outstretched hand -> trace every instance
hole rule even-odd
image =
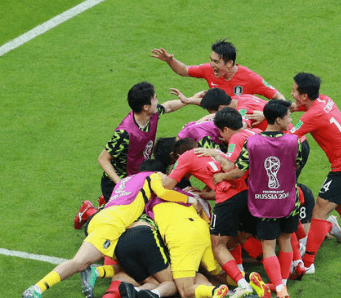
[[[175,88],[170,88],[171,92],[169,92],[173,95],[177,96],[180,101],[181,99],[181,102],[185,104],[189,104],[190,102],[188,98],[179,90]]]
[[[173,59],[174,55],[175,54],[168,54],[166,50],[163,48],[159,48],[161,49],[154,48],[151,52],[155,54],[151,54],[151,57],[153,57],[163,61],[168,62]]]
[[[260,123],[265,119],[264,115],[262,111],[253,111],[253,114],[247,114],[245,115],[247,119],[255,121],[252,124],[252,126],[254,126]]]

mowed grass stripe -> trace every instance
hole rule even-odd
[[[74,7],[55,17],[44,23],[37,26],[31,30],[18,37],[13,40],[8,42],[0,47],[0,56],[1,56],[22,45],[40,35],[63,23],[68,20],[106,0],[88,0]]]

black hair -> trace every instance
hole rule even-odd
[[[192,149],[197,147],[197,145],[196,141],[190,138],[183,138],[185,139],[181,139],[176,142],[174,150],[174,154],[175,158],[180,155]]]
[[[171,163],[171,160],[170,153],[174,151],[175,145],[176,144],[175,137],[170,137],[166,138],[158,138],[155,144],[153,152],[154,158],[162,162],[166,169]]]
[[[229,61],[233,61],[233,64],[235,64],[236,59],[237,51],[234,45],[230,42],[226,41],[226,39],[221,39],[217,41],[211,47],[213,51],[219,55],[219,57],[223,59],[226,64]]]
[[[291,105],[291,102],[285,100],[275,99],[268,102],[267,102],[265,106],[264,105],[263,113],[268,123],[268,124],[272,125],[275,124],[276,119],[279,118],[283,118],[286,116]]]
[[[139,113],[141,112],[144,105],[149,105],[151,104],[151,100],[155,94],[154,86],[150,83],[146,82],[142,82],[136,84],[129,90],[127,99],[130,107],[135,113]]]
[[[313,74],[301,72],[297,74],[294,78],[294,80],[297,85],[297,89],[300,94],[307,94],[310,99],[313,100],[317,99],[319,96],[319,92],[321,81],[321,79]]]
[[[216,113],[214,119],[214,123],[221,131],[225,127],[229,128],[233,130],[238,130],[242,128],[243,127],[242,116],[238,111],[234,109],[229,107],[225,107]]]
[[[231,98],[224,90],[217,88],[211,88],[213,89],[209,89],[203,97],[201,101],[200,106],[205,109],[208,110],[218,111],[220,105],[228,105],[230,104],[232,99]]]
[[[148,159],[144,161],[143,162],[139,167],[139,172],[151,171],[155,172],[159,171],[165,173],[166,173],[166,169],[162,163],[161,161],[153,159]]]

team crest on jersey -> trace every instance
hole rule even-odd
[[[143,152],[143,153],[145,160],[149,159],[151,155],[153,146],[153,142],[151,139],[146,146]]]
[[[264,80],[262,81],[265,86],[269,88],[274,89],[274,87],[268,83]]]
[[[241,86],[235,86],[234,89],[234,94],[238,96],[238,95],[242,95],[243,91],[243,87]]]
[[[108,249],[110,247],[111,243],[109,240],[106,240],[103,246],[105,248],[103,249]]]

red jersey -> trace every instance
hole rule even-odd
[[[270,99],[277,93],[277,90],[269,84],[259,75],[247,68],[243,66],[237,64],[238,68],[237,72],[231,79],[227,81],[223,77],[217,78],[215,77],[214,72],[209,62],[196,66],[189,66],[188,70],[189,76],[199,78],[204,78],[207,82],[210,88],[219,88],[223,90],[230,96],[240,95],[245,94],[258,94]]]
[[[214,185],[212,178],[215,173],[222,172],[221,166],[214,158],[206,156],[199,157],[199,155],[194,153],[194,149],[187,151],[181,155],[175,164],[173,170],[170,174],[169,177],[179,182],[188,173],[192,175],[204,183],[210,188],[215,191],[216,199],[216,203],[220,203],[247,189],[247,185],[244,179],[238,179],[231,181],[224,181],[218,184],[219,185]],[[217,151],[225,158],[226,158],[225,154],[218,150]]]
[[[301,117],[298,124],[290,131],[300,137],[308,133],[310,133],[315,140],[325,153],[326,154],[331,165],[331,171],[337,172],[341,171],[341,112],[331,98],[321,94],[318,99],[314,100],[312,105]]]
[[[251,114],[255,111],[263,111],[265,105],[268,101],[265,100],[253,95],[249,94],[244,94],[239,96],[234,96],[231,98],[238,100],[237,106],[236,110],[239,111],[243,118],[249,127],[259,128],[263,131],[267,128],[268,124],[269,123],[265,120],[264,120],[260,123],[254,126],[252,125],[255,121],[254,120],[250,120],[245,117],[246,114]]]
[[[238,100],[238,102],[236,110],[238,110],[242,116],[243,117],[243,121],[249,126],[247,127],[257,128],[261,130],[261,131],[265,131],[268,125],[268,123],[266,119],[265,119],[260,123],[256,125],[252,124],[256,121],[252,120],[248,120],[245,116],[247,114],[251,114],[255,111],[263,111],[264,107],[268,101],[260,98],[256,96],[248,94],[244,94],[240,96],[235,96],[231,97]],[[303,135],[300,139],[301,142],[303,142],[307,139]],[[294,127],[290,122],[289,127],[290,130]]]
[[[228,150],[226,154],[227,159],[234,163],[236,163],[235,162],[239,156],[242,149],[247,138],[253,135],[260,133],[262,130],[255,128],[251,129],[245,129],[239,132],[232,135],[229,141]]]

